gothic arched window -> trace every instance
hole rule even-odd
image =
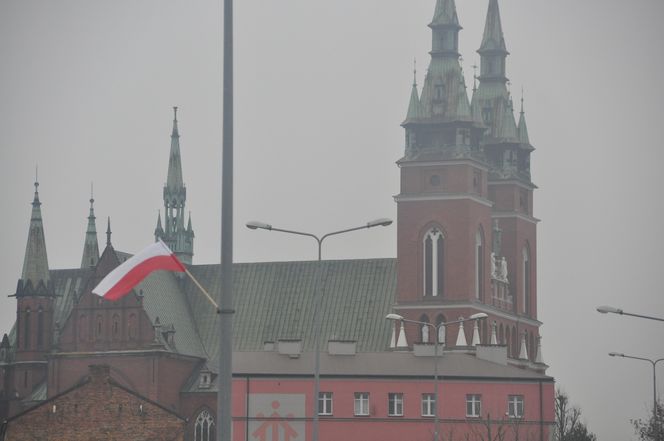
[[[134,314],[130,314],[128,318],[127,330],[128,338],[129,340],[133,340],[137,338],[137,330],[136,315]]]
[[[531,273],[530,254],[527,245],[523,247],[522,254],[522,282],[523,286],[522,293],[522,301],[521,312],[530,315],[531,277]]]
[[[216,439],[214,433],[214,421],[211,415],[207,410],[202,410],[199,414],[195,422],[194,435],[194,441],[213,441]]]
[[[433,228],[425,234],[423,239],[424,263],[424,296],[442,296],[444,283],[444,237],[441,231],[437,228]]]
[[[437,340],[439,344],[444,344],[445,342],[445,326],[440,326],[441,323],[445,323],[445,317],[442,315],[438,315],[437,319],[436,320],[436,325],[438,330],[437,335]]]
[[[422,343],[428,343],[430,338],[430,333],[431,327],[428,325],[424,324],[422,325],[421,326],[421,339]],[[420,322],[425,323],[429,323],[429,321],[428,316],[424,315],[422,315],[419,320]]]
[[[44,319],[43,310],[40,305],[38,309],[37,314],[37,347],[40,348],[43,346],[44,334]]]
[[[484,257],[484,243],[482,231],[481,226],[477,231],[475,237],[475,295],[477,299],[483,299],[483,289]]]
[[[30,334],[31,322],[30,324],[31,318],[31,312],[30,308],[27,308],[25,312],[24,329],[24,348],[27,349],[30,347],[30,340],[31,336]]]
[[[118,314],[114,314],[112,318],[112,336],[113,340],[118,340],[120,337],[119,327],[119,323],[120,319]]]

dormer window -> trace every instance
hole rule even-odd
[[[199,388],[202,389],[209,389],[211,386],[211,373],[209,372],[202,372],[200,373],[199,382]]]

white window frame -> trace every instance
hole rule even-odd
[[[354,397],[354,416],[370,416],[369,399],[370,396],[368,392],[355,392]]]
[[[214,432],[212,436],[210,434],[210,429],[214,429],[215,427],[214,419],[211,414],[206,410],[202,410],[199,414],[195,422],[194,429],[194,441],[214,441]]]
[[[436,409],[435,402],[435,394],[431,393],[423,393],[422,398],[421,415],[424,417],[434,417]]]
[[[440,229],[434,227],[427,231],[422,240],[422,248],[423,266],[422,270],[423,284],[422,288],[423,296],[439,297],[443,295],[444,286],[444,268],[442,268],[444,262],[438,262],[439,249],[443,247],[443,260],[444,258],[444,243],[445,237]],[[427,268],[429,265],[426,254],[426,239],[431,238],[431,260],[430,264],[431,270],[431,294],[427,293]],[[439,292],[439,278],[443,285],[442,289]]]
[[[524,400],[523,395],[509,395],[508,400],[508,406],[507,413],[510,418],[523,418],[525,409],[524,404]]]
[[[320,392],[318,402],[318,415],[333,415],[333,392]]]
[[[403,393],[388,393],[388,416],[403,416]]]
[[[467,394],[466,397],[466,417],[470,417],[477,418],[481,417],[481,395],[477,394]]]

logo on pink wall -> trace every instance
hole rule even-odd
[[[301,394],[250,394],[249,413],[254,417],[250,424],[249,430],[253,440],[260,441],[304,441],[304,424],[303,419],[305,415],[305,396]]]

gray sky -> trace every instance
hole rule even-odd
[[[508,57],[508,72],[516,99],[525,87],[527,120],[533,145],[532,174],[536,184],[535,215],[540,218],[538,247],[539,305],[545,358],[558,382],[582,409],[590,428],[604,440],[632,439],[629,418],[644,416],[651,399],[651,371],[648,363],[607,357],[609,350],[656,358],[663,357],[664,323],[594,313],[598,304],[612,304],[630,311],[664,316],[661,274],[664,266],[661,221],[664,210],[661,186],[664,89],[661,84],[664,5],[660,0],[500,0]],[[179,106],[183,168],[196,237],[195,263],[219,262],[221,106],[221,1],[119,0],[113,2],[4,0],[0,4],[0,179],[3,206],[0,317],[1,332],[8,332],[15,315],[15,300],[3,296],[13,294],[20,274],[27,234],[35,164],[39,164],[40,193],[51,269],[79,266],[87,217],[90,181],[94,181],[98,231],[105,231],[105,217],[111,215],[115,248],[135,253],[152,240],[167,167],[173,104]],[[236,0],[236,102],[235,261],[315,259],[315,244],[304,239],[245,229],[247,220],[263,220],[282,227],[320,233],[361,224],[376,217],[397,217],[393,195],[400,189],[395,161],[402,155],[404,134],[399,125],[405,115],[412,79],[412,59],[418,58],[420,84],[427,64],[434,0],[287,0],[274,1]],[[329,239],[323,258],[352,258],[396,256],[395,226]],[[460,42],[469,87],[486,14],[487,0],[456,0],[462,30]],[[660,392],[664,392],[664,369],[660,369]]]

